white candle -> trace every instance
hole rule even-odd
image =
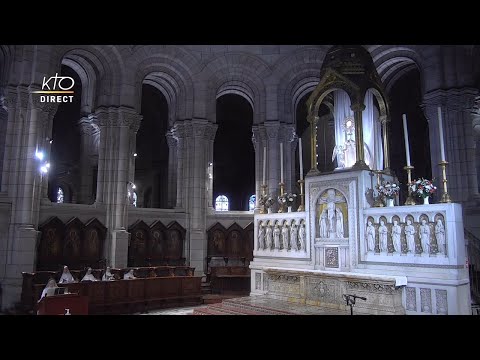
[[[261,184],[265,185],[266,179],[266,147],[264,147],[263,150],[263,183]]]
[[[410,158],[409,141],[408,136],[408,132],[407,123],[406,114],[404,114],[402,115],[403,119],[404,137],[405,142],[406,156],[407,166],[411,166]]]
[[[438,108],[438,120],[439,132],[440,142],[441,158],[441,162],[446,161],[445,158],[444,136],[443,133],[443,123],[441,107],[439,105]]]
[[[283,152],[283,143],[280,143],[280,167],[281,177],[281,181],[279,182],[283,183]]]
[[[299,153],[300,171],[300,180],[303,180],[303,164],[302,147],[302,140],[300,136],[299,139]]]

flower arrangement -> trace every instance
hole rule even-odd
[[[437,189],[437,187],[433,185],[432,181],[429,180],[424,178],[420,178],[415,180],[408,184],[409,187],[412,193],[413,194],[419,197],[423,197],[424,198],[429,197],[435,193]]]
[[[376,188],[379,194],[379,195],[383,196],[387,198],[393,198],[398,194],[400,189],[399,184],[392,182],[386,181],[382,181],[381,183],[376,185]]]
[[[279,196],[278,197],[278,201],[282,206],[282,204],[288,206],[293,206],[294,203],[297,196],[295,193],[284,193],[283,195]]]
[[[274,199],[269,195],[263,195],[265,196],[261,196],[259,200],[259,204],[262,206],[266,206],[264,207],[269,208],[273,205],[274,202]]]

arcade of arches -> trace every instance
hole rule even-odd
[[[355,135],[344,128],[345,137],[338,141],[341,124],[335,120],[342,111],[342,119],[354,115],[347,92],[338,89],[326,95],[316,112],[318,119],[313,138],[308,101],[320,81],[321,70],[331,45],[251,45],[173,46],[148,45],[68,46],[0,45],[0,256],[1,308],[9,308],[20,299],[22,271],[35,271],[40,227],[54,217],[65,223],[74,218],[86,224],[95,217],[106,229],[102,259],[113,267],[127,267],[131,226],[142,220],[148,228],[158,221],[166,225],[172,223],[185,230],[181,256],[197,275],[204,275],[208,268],[208,230],[217,225],[227,229],[234,225],[246,230],[258,209],[264,180],[270,194],[276,199],[283,170],[283,182],[287,192],[299,193],[298,180],[300,175],[299,144],[302,139],[303,173],[338,171],[353,165],[340,156],[339,146],[346,148]],[[477,204],[479,200],[480,140],[480,50],[474,46],[415,45],[411,46],[369,45],[363,47],[372,58],[388,104],[388,115],[381,113],[382,105],[374,93],[365,96],[364,104],[374,120],[364,157],[369,168],[382,169],[385,164],[381,121],[388,123],[389,169],[402,185],[406,183],[402,113],[407,117],[414,177],[441,178],[437,107],[442,106],[449,192],[454,200],[463,204],[466,228],[480,238]],[[33,92],[43,90],[44,79],[56,74],[74,79],[72,101],[44,101]],[[282,165],[279,143],[283,143],[283,161]],[[406,195],[403,188],[399,201],[404,202]]]

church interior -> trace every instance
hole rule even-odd
[[[4,314],[135,314],[187,307],[192,315],[346,315],[351,314],[392,315],[480,315],[480,46],[468,45],[0,45],[0,312]]]

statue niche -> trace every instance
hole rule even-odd
[[[318,227],[317,238],[326,239],[344,239],[348,237],[348,220],[347,203],[345,197],[337,190],[331,188],[323,192],[320,196],[317,202],[317,219]]]

